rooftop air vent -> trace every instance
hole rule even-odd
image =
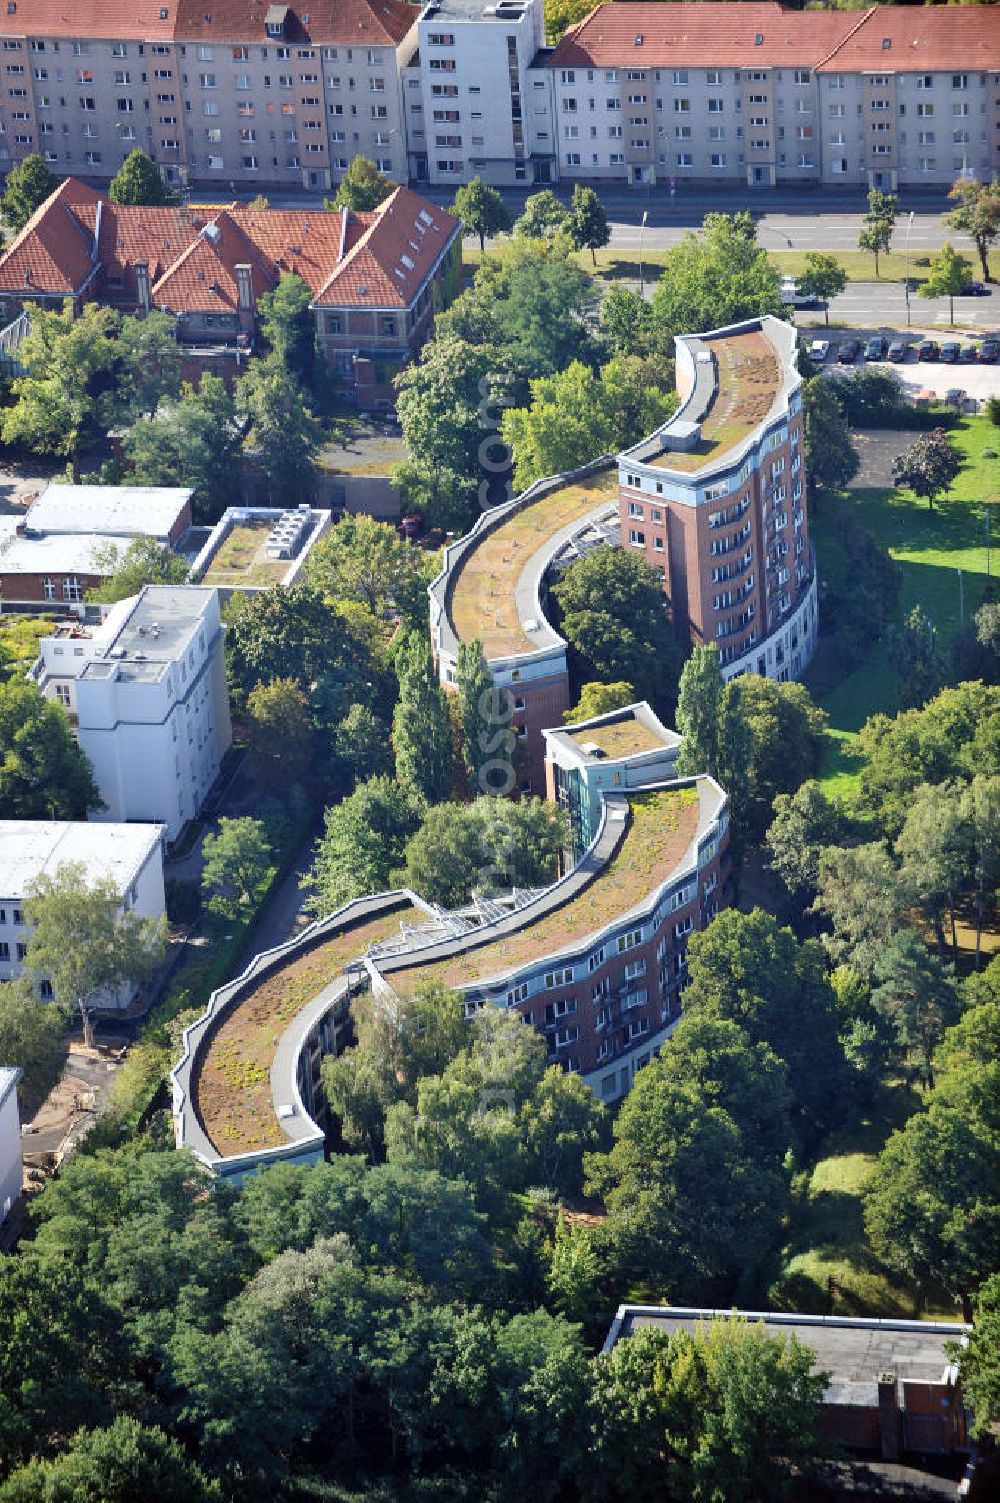
[[[603,748],[594,742],[586,742],[581,744],[580,750],[587,756],[596,759],[604,758],[606,754]]]
[[[530,618],[525,620],[524,625],[524,629],[528,632],[536,632],[539,628],[539,624],[536,618]]]

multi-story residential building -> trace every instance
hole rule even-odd
[[[777,183],[894,187],[903,183],[945,185],[966,171],[988,181],[1000,168],[1000,13],[993,7],[873,7],[866,11],[795,11],[768,0],[745,2],[688,0],[665,6],[653,0],[607,0],[566,34],[552,54],[538,61],[551,83],[559,176],[681,188],[687,182],[773,186]]]
[[[10,335],[24,332],[19,314],[33,305],[60,307],[67,298],[77,310],[92,298],[138,315],[155,308],[171,314],[190,376],[205,368],[230,376],[254,346],[260,298],[288,272],[300,275],[312,291],[317,338],[337,390],[363,407],[391,406],[393,377],[431,335],[435,314],[458,294],[461,270],[461,226],[455,217],[404,187],[396,188],[373,212],[285,211],[235,203],[214,213],[180,207],[117,206],[77,179],[65,179],[0,257],[0,317],[11,320]],[[16,345],[10,340],[6,355],[16,360]]]
[[[23,1164],[21,1130],[16,1089],[22,1074],[22,1069],[13,1067],[0,1067],[0,1226],[5,1221],[22,1189]]]
[[[5,604],[41,602],[71,607],[80,606],[88,590],[97,586],[114,571],[131,540],[139,536],[152,537],[165,546],[176,544],[191,525],[190,488],[171,488],[50,484],[21,519],[0,518],[0,598]]]
[[[121,899],[121,912],[133,912],[141,918],[162,918],[165,912],[165,898],[162,853],[164,830],[160,824],[35,821],[5,821],[0,821],[0,979],[7,981],[23,974],[31,930],[24,923],[23,904],[34,882],[42,876],[54,877],[64,867],[79,867],[89,885],[111,879]],[[101,1006],[111,1009],[123,1009],[133,998],[135,987],[124,987],[103,997]],[[43,999],[52,996],[50,983],[43,979],[39,987]]]
[[[422,9],[417,29],[419,45],[402,74],[411,177],[436,184],[455,185],[477,175],[496,185],[533,183],[531,95],[528,73],[544,43],[543,0],[500,0],[493,5],[481,0],[433,0]]]
[[[134,597],[115,604],[98,627],[64,626],[39,642],[40,657],[31,674],[44,694],[65,706],[82,749],[89,758],[105,808],[93,816],[97,820],[156,821],[166,826],[166,838],[172,841],[199,810],[218,775],[222,759],[232,742],[218,590],[211,588],[150,585]]]
[[[604,1102],[619,1099],[662,1046],[678,1020],[687,979],[687,940],[729,902],[727,797],[711,777],[673,778],[677,741],[641,704],[575,727],[585,759],[605,745],[619,772],[599,788],[580,761],[581,791],[573,814],[590,820],[589,838],[566,874],[548,888],[479,897],[453,912],[433,908],[409,889],[358,898],[276,950],[260,955],[241,976],[213,994],[203,1015],[185,1032],[183,1056],[172,1073],[175,1137],[222,1176],[237,1180],[278,1159],[313,1162],[322,1155],[329,1118],[320,1083],[322,1056],[341,1049],[350,1037],[349,999],[364,988],[388,1008],[423,982],[439,981],[462,993],[467,1018],[486,1006],[517,1013],[543,1036],[550,1064],[578,1073]],[[552,731],[550,745],[565,772],[574,756]],[[239,1090],[232,1087],[234,1061],[240,1068]],[[315,989],[303,1002],[303,981]]]
[[[399,73],[416,45],[417,7],[394,0],[312,0],[305,11],[284,4],[208,7],[193,0],[171,0],[140,15],[122,0],[89,1],[69,14],[56,0],[9,0],[0,33],[3,75],[0,85],[0,165],[37,151],[60,172],[105,178],[114,174],[131,148],[146,149],[169,183],[216,185],[216,192],[272,184],[321,189],[334,185],[357,153],[372,158],[388,176],[402,182],[408,170]]]
[[[498,689],[509,691],[510,716],[495,729],[496,744],[510,740],[513,754],[496,759],[495,793],[544,791],[544,728],[558,723],[571,702],[566,643],[545,617],[547,580],[592,546],[613,545],[640,550],[661,575],[674,629],[683,645],[717,642],[726,678],[746,671],[786,680],[802,672],[813,653],[817,630],[816,581],[807,521],[800,387],[794,326],[767,317],[710,333],[677,337],[675,366],[683,404],[666,425],[613,461],[607,454],[575,474],[539,481],[515,500],[484,513],[470,533],[445,548],[442,571],[431,585],[431,631],[442,683],[454,686],[459,642],[479,638]]]
[[[796,332],[792,324],[767,316],[718,331],[675,338],[677,381],[683,400],[675,415],[655,433],[619,456],[622,545],[640,550],[661,573],[675,629],[684,643],[718,643],[726,678],[749,671],[783,680],[801,674],[814,651],[817,631],[816,577],[807,523],[801,383],[796,357]]]

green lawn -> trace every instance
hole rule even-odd
[[[858,1113],[848,1127],[830,1136],[814,1166],[797,1177],[793,1211],[781,1278],[769,1295],[772,1306],[777,1299],[783,1308],[855,1316],[955,1318],[957,1312],[944,1295],[934,1296],[923,1310],[917,1292],[880,1263],[867,1244],[864,1232],[861,1188],[890,1132],[899,1127],[920,1104],[915,1093],[900,1082],[883,1087],[870,1111]]]
[[[842,500],[824,500],[811,517],[811,531],[816,546],[820,581],[835,578],[844,561],[834,530],[837,506],[848,506],[903,567],[899,619],[920,603],[933,621],[946,651],[960,624],[960,569],[966,621],[983,601],[987,584],[987,558],[984,502],[991,504],[993,544],[989,572],[1000,576],[1000,460],[983,459],[983,448],[1000,447],[1000,431],[983,418],[965,418],[951,436],[964,455],[964,466],[949,494],[938,501],[934,510],[908,492],[873,489],[851,490]],[[822,707],[827,711],[832,744],[823,782],[827,791],[849,799],[857,776],[853,737],[869,716],[881,710],[893,712],[896,706],[886,646],[882,642],[856,670],[830,690],[824,687],[829,677],[827,659],[822,651],[809,678]],[[910,441],[910,435],[901,435],[901,449]]]

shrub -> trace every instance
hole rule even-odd
[[[982,455],[983,459],[996,459],[998,456],[998,451],[992,447],[983,448]]]
[[[986,408],[986,414],[992,425],[1000,427],[1000,395],[992,395],[987,399]]]
[[[165,894],[167,915],[171,923],[189,925],[197,919],[201,911],[202,902],[199,884],[193,880],[171,879],[166,884]]]

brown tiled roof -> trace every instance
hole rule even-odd
[[[670,66],[729,67],[816,66],[858,26],[858,12],[788,10],[772,0],[684,0],[669,4],[659,0],[607,0],[566,33],[550,59],[551,66],[650,68]]]
[[[397,46],[416,21],[420,8],[397,0],[301,0],[299,7],[287,9],[283,40],[293,43],[331,43]],[[175,35],[178,40],[239,40],[268,41],[264,22],[271,0],[179,0],[178,18]]]
[[[224,210],[216,215],[204,228],[196,232],[183,252],[152,287],[152,300],[156,306],[178,313],[191,312],[235,312],[238,305],[236,267],[241,264],[250,264],[253,303],[276,284],[279,276],[236,223],[230,213]]]
[[[35,212],[0,259],[0,291],[22,291],[29,286],[41,291],[70,296],[85,282],[93,268],[93,216],[101,195],[78,180],[65,179]]]
[[[14,0],[16,10],[0,15],[0,35],[43,37],[92,37],[98,39],[172,41],[177,18],[177,0],[72,0]]]
[[[1000,10],[994,5],[949,5],[945,6],[901,7],[882,6],[868,11],[863,22],[819,69],[825,72],[871,72],[996,71],[1000,66]]]
[[[316,302],[331,306],[408,307],[450,238],[461,228],[459,219],[404,187],[399,187],[371,214],[350,214],[347,219],[344,252],[324,285],[315,294]]]
[[[237,305],[236,265],[249,263],[254,301],[276,284],[283,272],[298,272],[320,304],[332,307],[406,307],[415,299],[440,254],[460,228],[456,217],[400,186],[373,212],[258,209],[236,203],[208,218],[183,206],[149,207],[115,205],[70,177],[46,201],[0,260],[0,292],[23,292],[28,284],[36,291],[69,296],[92,272],[91,248],[99,216],[99,296],[114,281],[115,301],[136,300],[135,264],[148,262],[153,302],[176,313],[233,311]]]
[[[265,19],[270,0],[73,0],[14,0],[15,12],[0,15],[0,35],[163,41],[267,41]],[[420,9],[401,0],[302,0],[302,10],[287,9],[284,40],[294,43],[332,43],[397,46],[416,21]]]

